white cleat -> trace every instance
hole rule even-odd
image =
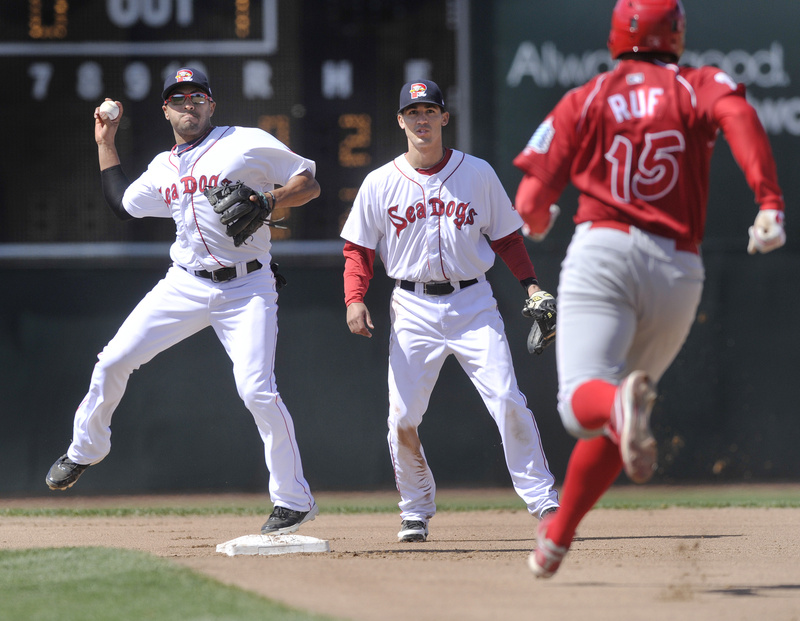
[[[656,398],[656,392],[647,374],[642,371],[634,371],[623,380],[617,391],[615,406],[621,416],[620,444],[623,463],[626,474],[634,483],[645,483],[651,478],[657,465],[657,444],[650,428],[650,414]]]

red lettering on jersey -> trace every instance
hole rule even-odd
[[[181,181],[184,185],[184,194],[194,194],[197,190],[198,187],[197,180],[190,176],[188,176],[181,179]]]
[[[444,202],[440,199],[436,198],[429,199],[429,203],[432,207],[431,212],[431,216],[441,216],[445,215],[445,206]]]
[[[177,201],[179,198],[177,187],[174,183],[171,188],[171,194],[170,201],[173,200]],[[169,189],[168,192],[169,194]]]
[[[408,221],[403,218],[402,216],[398,216],[397,213],[400,207],[396,205],[389,208],[388,211],[389,217],[396,229],[396,233],[399,238],[399,236],[401,231],[405,229],[408,225]]]
[[[459,203],[455,209],[455,215],[454,224],[460,231],[462,227],[466,220],[467,210],[469,203]]]
[[[191,176],[186,176],[181,179],[184,189],[184,194],[188,194],[201,193],[209,187],[216,187],[219,183],[219,174],[208,177],[208,178],[203,174],[198,180]],[[173,190],[174,198],[177,198],[177,190]]]
[[[453,219],[454,224],[459,231],[465,224],[469,225],[473,224],[477,214],[476,210],[469,208],[469,203],[459,203],[450,200],[446,205],[441,199],[430,199],[429,202],[431,206],[430,215],[435,216],[446,216]],[[419,202],[414,205],[407,207],[401,216],[399,204],[388,208],[387,212],[398,237],[403,230],[407,228],[409,224],[427,218],[425,203]]]

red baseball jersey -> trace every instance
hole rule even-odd
[[[738,119],[728,123],[722,118],[726,109],[732,112],[739,107],[716,106],[723,98],[731,98],[730,103],[746,105],[743,85],[737,85],[727,74],[714,67],[691,68],[636,60],[623,60],[614,68],[566,94],[535,132],[523,151],[514,159],[515,166],[561,192],[570,181],[581,192],[575,222],[611,220],[630,224],[652,233],[666,237],[700,243],[704,233],[711,155],[719,129],[738,134],[730,144],[759,204],[773,203],[772,208],[782,208],[783,203],[769,143],[754,111],[747,127]],[[737,146],[746,142],[746,149]]]

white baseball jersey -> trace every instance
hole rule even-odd
[[[366,248],[378,249],[389,277],[419,282],[469,280],[483,275],[493,264],[496,256],[484,236],[497,240],[518,230],[522,224],[495,172],[487,162],[454,149],[450,158],[442,170],[434,174],[421,173],[412,168],[403,155],[370,173],[362,184],[341,235],[345,239]]]
[[[194,270],[214,270],[252,260],[269,252],[271,246],[269,226],[262,226],[247,243],[236,248],[202,191],[219,184],[223,181],[242,181],[254,190],[265,191],[274,189],[275,185],[285,185],[291,177],[305,170],[315,174],[315,163],[296,154],[267,132],[254,128],[225,126],[214,128],[203,141],[177,155],[176,147],[155,157],[145,172],[127,188],[123,200],[124,207],[133,217],[172,217],[176,224],[176,240],[170,251],[171,258],[179,265]]]

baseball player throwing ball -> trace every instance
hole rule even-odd
[[[432,81],[423,80],[404,85],[400,93],[397,121],[407,138],[408,151],[365,177],[343,229],[345,263],[344,282],[348,326],[352,333],[371,338],[372,318],[363,300],[372,276],[375,252],[378,248],[388,276],[396,281],[391,301],[388,440],[397,486],[401,499],[400,541],[426,541],[429,521],[435,514],[435,484],[417,431],[444,360],[452,353],[471,379],[498,427],[513,485],[533,516],[541,517],[559,504],[534,418],[517,384],[504,326],[485,273],[492,266],[496,252],[503,258],[529,295],[529,314],[552,302],[552,296],[540,290],[519,229],[523,223],[488,163],[443,145],[442,131],[450,119],[439,87]],[[551,334],[540,334],[539,351]]]
[[[75,413],[72,442],[66,454],[55,462],[45,480],[50,489],[70,488],[88,467],[99,462],[111,451],[111,416],[122,398],[130,374],[160,352],[211,325],[232,361],[237,390],[254,418],[265,446],[265,461],[270,474],[269,488],[274,510],[261,531],[267,534],[291,533],[318,513],[302,469],[292,419],[277,390],[273,365],[277,333],[277,283],[270,265],[270,214],[276,203],[284,207],[301,206],[319,195],[320,189],[314,177],[315,163],[296,154],[266,132],[252,128],[211,125],[216,106],[208,78],[196,68],[185,67],[167,77],[162,94],[162,111],[173,129],[176,145],[169,151],[157,155],[139,178],[130,184],[122,169],[114,142],[123,110],[112,121],[104,111],[95,110],[95,131],[103,191],[109,206],[120,219],[151,217],[174,218],[177,236],[170,253],[173,264],[164,277],[131,313],[98,357],[88,392]]]
[[[579,523],[623,470],[634,483],[648,482],[656,465],[657,451],[649,420],[658,382],[678,354],[692,326],[703,287],[704,269],[700,254],[709,188],[709,166],[716,135],[721,129],[761,208],[750,231],[749,253],[768,252],[784,245],[784,204],[768,139],[753,108],[746,102],[744,88],[716,67],[687,68],[676,64],[684,49],[685,15],[680,0],[619,0],[614,8],[608,46],[617,66],[566,94],[541,124],[514,163],[526,173],[518,188],[516,205],[532,233],[542,233],[552,222],[551,205],[570,181],[580,191],[575,232],[563,263],[558,291],[559,308],[556,351],[559,380],[559,410],[566,429],[577,437],[564,481],[560,511],[538,524],[537,548],[528,561],[536,577],[553,576],[569,548]]]

